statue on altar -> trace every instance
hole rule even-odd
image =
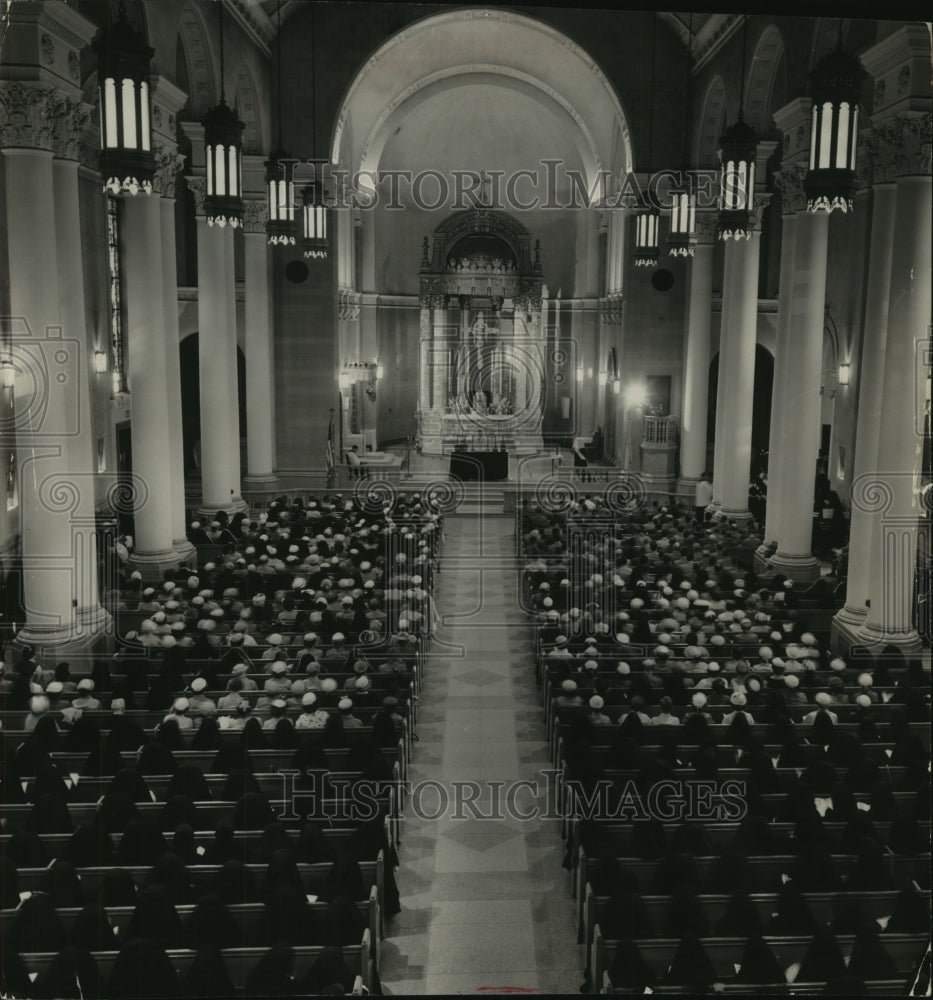
[[[488,332],[488,327],[486,323],[483,310],[480,309],[471,327],[470,332],[471,336],[479,346],[483,345],[486,339]]]
[[[473,398],[473,408],[476,413],[482,416],[485,416],[487,412],[487,402],[485,392],[481,391],[474,392]]]

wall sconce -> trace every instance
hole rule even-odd
[[[610,375],[607,370],[600,370],[599,376],[601,384],[610,385],[612,380]]]
[[[591,378],[593,377],[594,371],[592,367],[589,367],[587,371],[587,375],[590,379]]]
[[[349,373],[341,371],[338,376],[338,387],[342,390],[348,389],[351,383]]]
[[[375,376],[377,380],[381,380],[384,375],[384,368],[383,364],[377,361],[376,366],[375,372]]]
[[[584,370],[583,366],[578,366],[576,370],[576,380],[578,383],[582,383],[584,379]]]
[[[634,383],[627,388],[625,396],[625,406],[632,408],[644,407],[648,400],[647,386],[643,383]]]
[[[2,386],[6,389],[13,389],[15,386],[15,369],[11,358],[3,358],[0,362],[0,376],[2,376]]]
[[[838,386],[848,386],[850,383],[850,363],[841,363],[838,368]]]
[[[107,370],[107,354],[103,351],[95,351],[94,360],[95,370],[96,374],[105,374]]]
[[[621,392],[621,380],[617,377],[612,380],[613,393],[618,396]]]

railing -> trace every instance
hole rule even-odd
[[[676,446],[678,437],[678,422],[676,417],[668,416],[654,416],[646,415],[643,419],[643,427],[642,444]]]

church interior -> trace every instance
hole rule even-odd
[[[21,998],[640,993],[923,996],[930,993],[931,330],[932,23],[813,8],[809,16],[772,12],[318,0],[1,0],[0,18],[0,994]]]

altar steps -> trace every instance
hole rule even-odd
[[[456,510],[449,516],[502,515],[505,510],[505,501],[504,492],[479,483],[463,483],[461,487],[462,491],[462,499],[457,506]]]

